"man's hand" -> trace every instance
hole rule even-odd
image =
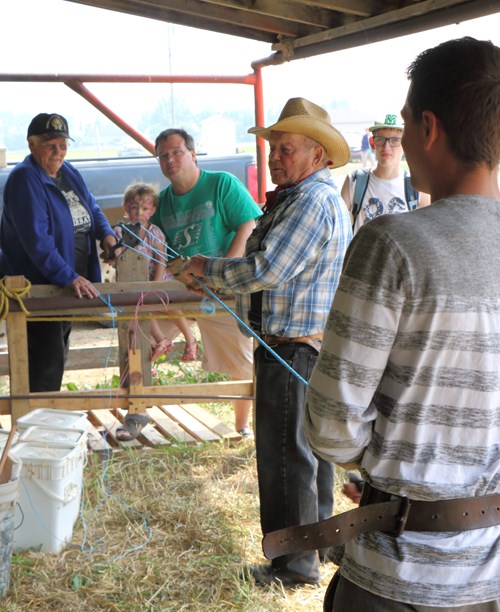
[[[192,278],[195,276],[204,282],[204,276],[206,264],[210,258],[200,255],[196,255],[187,260],[180,273],[176,278],[187,286],[187,288],[197,293],[201,293],[201,286]]]
[[[75,280],[71,282],[68,286],[72,288],[76,296],[79,298],[85,297],[92,298],[98,297],[99,293],[92,283],[88,280],[81,276],[78,276]]]
[[[210,258],[202,255],[195,255],[189,259],[183,267],[183,273],[189,274],[200,278],[204,277],[206,265]]]

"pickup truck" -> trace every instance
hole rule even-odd
[[[124,216],[121,207],[123,194],[128,185],[135,182],[146,182],[156,184],[160,190],[168,185],[168,180],[163,176],[156,158],[150,156],[129,158],[106,158],[87,160],[67,160],[80,171],[97,202],[107,217],[111,224],[115,224]],[[233,155],[216,157],[198,154],[197,158],[199,167],[206,170],[219,171],[223,170],[233,174],[243,182],[257,202],[257,169],[254,155],[241,153]],[[4,167],[0,167],[0,212],[3,207],[3,189],[8,176],[15,164],[9,164]]]

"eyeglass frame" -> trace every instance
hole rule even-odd
[[[58,144],[46,142],[41,141],[41,146],[45,148],[46,150],[50,150],[52,154],[53,153],[57,153],[59,151],[66,153],[70,145],[67,141],[65,144]]]
[[[374,145],[382,148],[385,146],[386,142],[389,142],[389,145],[393,148],[395,148],[401,146],[402,140],[402,138],[400,137],[395,136],[385,137],[381,135],[377,135],[379,136],[373,136],[373,139]],[[397,140],[398,142],[397,144],[393,144],[390,140]],[[383,140],[383,143],[377,143],[377,139],[382,140]]]
[[[176,148],[169,152],[163,153],[159,155],[156,156],[156,158],[159,162],[163,161],[168,162],[169,158],[176,159],[177,159],[183,156],[189,150],[186,148]]]

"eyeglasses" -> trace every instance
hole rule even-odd
[[[65,144],[44,143],[41,145],[46,149],[50,150],[53,153],[57,153],[58,150],[64,153],[65,152],[67,151],[68,146],[69,145]]]
[[[175,159],[182,157],[187,151],[187,149],[183,148],[184,149],[178,148],[180,149],[174,149],[169,153],[163,153],[157,156],[158,161],[168,161],[171,156],[174,160]]]
[[[401,137],[397,137],[391,136],[393,137],[374,136],[373,140],[375,145],[381,147],[385,146],[385,142],[389,142],[390,146],[394,148],[394,147],[398,147],[401,146],[401,141],[402,141]]]

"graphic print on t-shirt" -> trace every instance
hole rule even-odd
[[[215,223],[215,209],[213,201],[210,199],[202,202],[191,208],[180,213],[176,210],[174,215],[161,220],[169,228],[168,232],[173,238],[172,243],[173,249],[183,255],[202,254],[210,256],[222,256],[223,254],[219,247],[220,239]]]
[[[202,227],[202,223],[194,223],[181,230],[177,231],[174,238],[174,245],[176,249],[184,249],[195,244],[199,239],[201,233]]]
[[[71,189],[67,191],[62,190],[68,204],[73,221],[75,233],[87,233],[91,226],[91,221],[90,216],[86,208],[82,205],[80,200],[76,193]]]
[[[363,203],[363,206],[366,222],[370,221],[383,214],[384,214],[384,208],[383,203],[379,198],[371,197],[367,201]],[[405,202],[400,197],[394,197],[389,200],[385,214],[389,214],[406,212],[408,210]]]

